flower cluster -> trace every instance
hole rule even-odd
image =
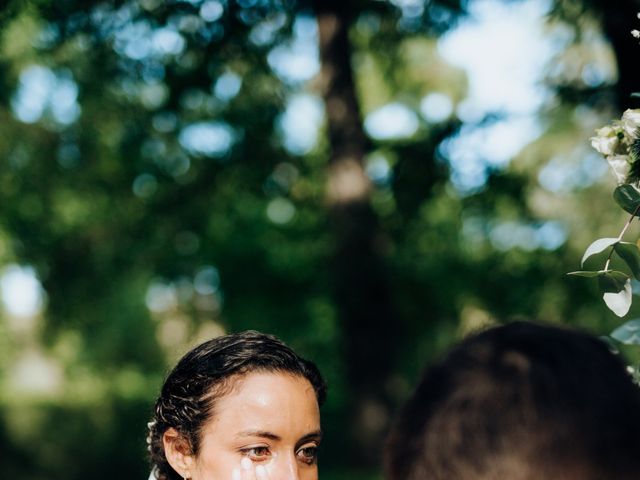
[[[640,218],[640,109],[628,109],[623,113],[622,118],[596,131],[596,135],[590,139],[592,147],[604,156],[611,167],[618,183],[612,195],[617,205],[631,215],[617,237],[598,238],[588,246],[582,258],[581,270],[568,273],[571,275],[596,279],[605,304],[616,316],[623,317],[629,312],[634,294],[631,283],[632,279],[640,283],[640,240],[633,242],[623,241],[624,235],[635,218]],[[625,322],[610,334],[612,339],[623,344],[640,346],[640,318]],[[593,264],[592,257],[599,256],[607,252],[603,267],[598,268]],[[634,366],[631,371],[636,382],[640,385],[640,366]],[[640,30],[631,31],[633,37],[640,39]],[[631,97],[640,98],[640,93],[633,93]]]
[[[619,185],[629,183],[633,180],[630,176],[634,162],[637,160],[634,150],[634,144],[640,136],[640,109],[628,109],[623,114],[621,120],[613,122],[612,124],[601,128],[596,131],[596,135],[590,139],[592,147],[604,156],[611,167]]]
[[[582,270],[572,272],[568,274],[585,277],[597,278],[600,290],[606,305],[618,316],[623,317],[629,312],[632,301],[631,277],[640,281],[640,243],[626,242],[622,240],[633,219],[640,216],[640,141],[640,109],[628,109],[623,114],[622,118],[596,131],[596,136],[591,138],[591,145],[604,156],[612,168],[618,184],[613,194],[614,199],[619,206],[631,215],[617,237],[608,237],[597,239],[586,249],[581,262]],[[585,263],[593,256],[607,251],[607,256],[603,268],[585,270]],[[627,265],[628,272],[611,268],[614,255]]]

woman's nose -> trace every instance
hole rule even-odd
[[[275,463],[276,463],[273,474],[270,476],[269,480],[299,480],[298,465],[295,456],[280,456]]]

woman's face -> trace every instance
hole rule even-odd
[[[260,480],[317,480],[317,450],[321,437],[319,409],[315,392],[309,381],[302,377],[284,373],[251,373],[238,379],[231,392],[216,401],[213,414],[202,430],[200,449],[192,464],[189,474],[192,480],[242,480],[256,478]]]

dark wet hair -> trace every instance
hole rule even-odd
[[[640,390],[633,382],[620,358],[611,353],[605,343],[584,333],[525,322],[518,322],[488,330],[467,339],[456,347],[441,361],[427,370],[413,395],[406,404],[388,438],[385,453],[386,480],[538,480],[546,478],[560,478],[566,480],[624,480],[640,478]]]
[[[187,441],[192,453],[197,454],[200,442],[201,429],[215,411],[216,400],[230,392],[238,376],[254,372],[280,372],[299,376],[308,380],[314,389],[319,406],[323,403],[326,395],[326,385],[317,367],[311,362],[300,357],[276,337],[253,331],[247,331],[218,337],[201,344],[184,355],[166,379],[156,402],[154,414],[149,426],[148,444],[153,471],[159,480],[182,480],[181,476],[171,467],[166,458],[163,443],[163,434],[172,427]]]

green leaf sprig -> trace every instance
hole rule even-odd
[[[640,109],[627,109],[619,120],[597,130],[595,136],[590,139],[592,147],[602,154],[610,166],[618,184],[613,193],[614,201],[631,216],[617,237],[597,239],[587,248],[582,258],[580,271],[570,272],[569,275],[597,278],[600,291],[607,307],[620,317],[626,315],[631,307],[632,299],[631,276],[640,281],[640,249],[637,243],[623,242],[623,238],[634,218],[640,214],[640,153]],[[609,250],[604,267],[600,270],[584,270],[585,261],[592,256],[603,252]],[[614,253],[628,266],[630,273],[610,269],[611,260]]]
[[[615,190],[613,196],[617,204],[631,215],[618,236],[596,239],[586,250],[581,261],[581,268],[584,268],[585,263],[590,257],[610,249],[603,268],[599,270],[583,270],[571,272],[568,275],[597,278],[600,291],[608,308],[614,312],[617,316],[622,317],[628,313],[632,303],[631,275],[640,281],[640,249],[636,243],[623,242],[623,238],[634,218],[640,214],[640,191],[634,186],[630,184],[621,184]],[[630,273],[610,269],[611,260],[614,253],[623,260],[629,269]]]

